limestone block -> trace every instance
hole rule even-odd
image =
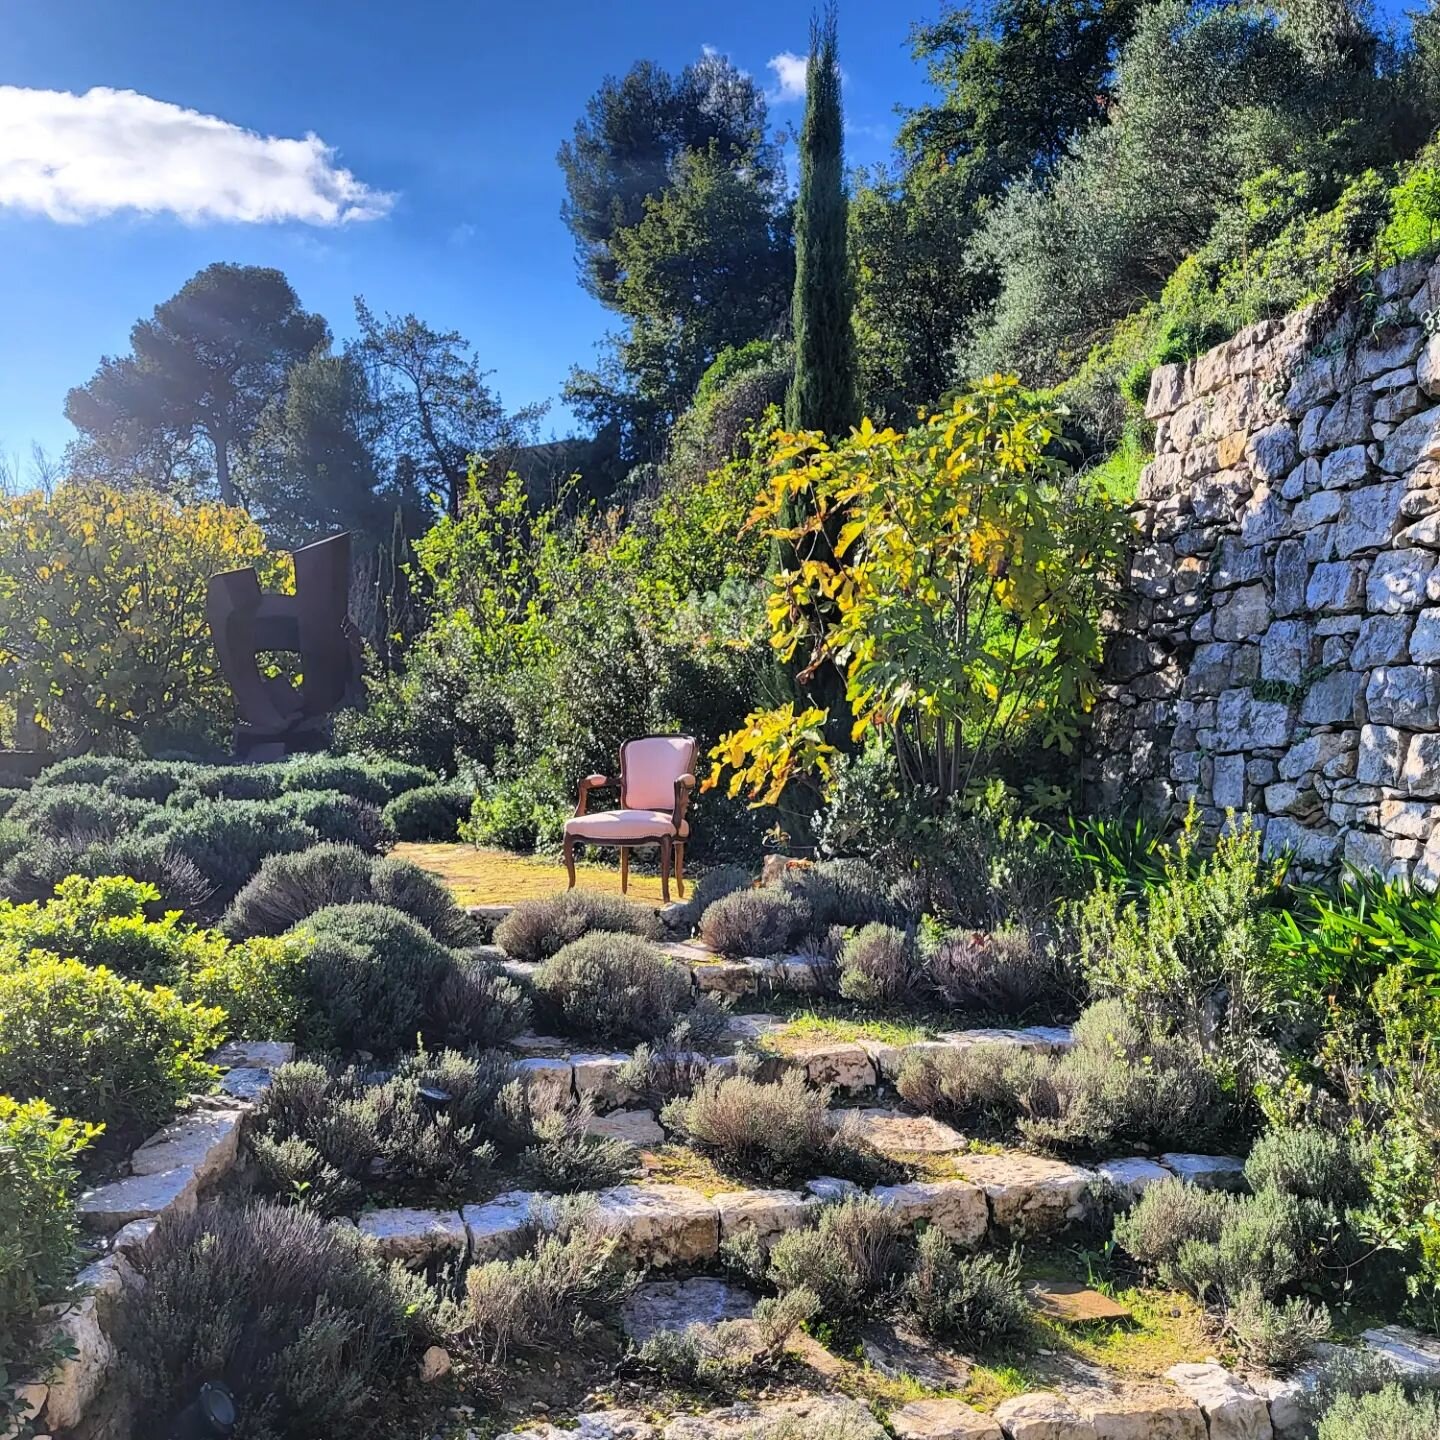
[[[511,1069],[533,1101],[562,1108],[571,1102],[573,1091],[573,1069],[568,1059],[537,1057],[516,1061]]]
[[[1265,1400],[1218,1364],[1178,1364],[1165,1373],[1167,1378],[1205,1414],[1210,1440],[1271,1440],[1273,1433]]]
[[[999,1228],[1015,1234],[1043,1234],[1058,1230],[1087,1214],[1091,1189],[1097,1178],[1095,1171],[1049,1159],[1016,1152],[996,1155],[966,1155],[956,1162],[957,1173],[981,1186],[989,1202],[992,1222]]]
[[[591,1116],[586,1125],[586,1133],[596,1137],[623,1141],[638,1148],[654,1147],[665,1143],[665,1132],[652,1110],[641,1108],[618,1110]]]
[[[1106,1391],[1088,1391],[1075,1402],[1093,1426],[1097,1440],[1207,1440],[1206,1420],[1199,1406],[1186,1396],[1152,1387],[1128,1388]]]
[[[742,1288],[717,1279],[696,1278],[683,1281],[656,1281],[641,1285],[624,1304],[621,1317],[622,1330],[635,1344],[642,1345],[657,1334],[665,1332],[683,1333],[688,1326],[695,1324],[713,1326],[728,1321],[746,1319],[753,1314],[757,1297]]]
[[[827,1435],[843,1435],[846,1440],[886,1440],[885,1432],[863,1404],[842,1395],[822,1395],[797,1400],[760,1405],[744,1403],[699,1415],[674,1418],[663,1427],[662,1440],[775,1440]]]
[[[711,1258],[717,1253],[719,1242],[719,1213],[714,1201],[689,1187],[658,1185],[627,1185],[600,1192],[595,1212],[596,1222],[604,1232],[615,1235],[626,1252],[653,1265],[688,1264]]]
[[[498,1440],[661,1440],[660,1432],[640,1415],[617,1411],[583,1413],[576,1417],[577,1428],[562,1428],[548,1424],[507,1432]]]
[[[927,1221],[958,1244],[976,1245],[984,1238],[989,1222],[989,1210],[985,1193],[978,1185],[962,1180],[945,1180],[876,1187],[872,1192],[877,1199],[893,1207],[906,1223]]]
[[[817,1177],[805,1183],[805,1191],[823,1204],[833,1204],[852,1195],[860,1193],[860,1187],[852,1181],[835,1177]]]
[[[1241,810],[1245,803],[1245,755],[1238,753],[1215,756],[1213,762],[1211,796],[1213,804],[1220,809]]]
[[[1402,664],[1409,658],[1408,649],[1412,623],[1408,614],[1366,616],[1349,657],[1350,663],[1354,669],[1363,671],[1384,665]],[[1440,640],[1440,629],[1436,637]]]
[[[1132,1200],[1138,1199],[1151,1185],[1173,1178],[1173,1173],[1155,1161],[1140,1157],[1104,1161],[1096,1167],[1096,1174]]]
[[[1339,670],[1323,676],[1313,682],[1305,693],[1300,706],[1300,722],[1306,726],[1327,725],[1359,725],[1365,718],[1363,705],[1366,682],[1365,675],[1346,670]]]
[[[1418,386],[1429,396],[1433,397],[1440,393],[1440,336],[1431,336],[1422,347],[1416,363],[1416,377]]]
[[[220,1081],[220,1089],[229,1098],[256,1104],[270,1088],[273,1072],[268,1068],[237,1066],[224,1073]]]
[[[1415,547],[1433,550],[1440,549],[1440,512],[1431,512],[1402,529],[1395,535],[1394,542],[1397,548]]]
[[[1280,482],[1278,477],[1274,483],[1277,488],[1264,484],[1258,486],[1240,513],[1240,541],[1244,546],[1259,547],[1291,534],[1291,524],[1288,505],[1282,503],[1278,488]]]
[[[1296,615],[1305,608],[1309,576],[1309,565],[1303,540],[1282,541],[1276,549],[1274,565],[1274,581],[1272,608],[1277,615]]]
[[[1368,567],[1365,562],[1349,561],[1325,561],[1314,566],[1304,592],[1304,606],[1311,611],[1337,613],[1361,610],[1365,604]],[[1385,608],[1373,604],[1372,609]]]
[[[360,1232],[374,1241],[381,1256],[388,1260],[399,1260],[409,1268],[419,1268],[440,1255],[464,1255],[468,1244],[467,1229],[460,1213],[451,1211],[400,1207],[364,1212],[357,1221]]]
[[[1371,723],[1361,727],[1356,779],[1363,784],[1385,786],[1397,786],[1408,745],[1408,739],[1404,731],[1388,726]]]
[[[1279,815],[1272,817],[1266,825],[1264,843],[1264,858],[1271,859],[1288,856],[1302,866],[1314,869],[1327,869],[1334,861],[1341,843],[1338,833],[1320,830],[1300,823],[1294,819]]]
[[[1219,698],[1216,722],[1224,749],[1228,751],[1276,748],[1287,745],[1291,737],[1293,724],[1289,707],[1282,702],[1257,700],[1249,690],[1233,689],[1223,693]]]
[[[80,1222],[88,1230],[109,1234],[136,1220],[152,1218],[166,1212],[189,1213],[195,1209],[198,1189],[194,1169],[183,1167],[148,1175],[133,1176],[95,1188],[82,1194],[77,1206]]]
[[[1096,1431],[1092,1422],[1058,1393],[1041,1391],[1008,1399],[996,1407],[995,1418],[1007,1440],[1096,1440]]]
[[[1440,1381],[1440,1339],[1394,1325],[1368,1329],[1360,1336],[1365,1348],[1384,1358],[1403,1377],[1416,1379],[1432,1384]]]
[[[1370,673],[1365,694],[1367,718],[1371,724],[1390,725],[1415,730],[1440,728],[1440,681],[1430,667],[1410,665],[1378,668]]]
[[[81,1297],[75,1301],[43,1312],[71,1353],[58,1364],[51,1375],[43,1416],[44,1424],[51,1429],[65,1431],[78,1426],[102,1389],[114,1359],[114,1349],[101,1321],[98,1296],[92,1293]]]
[[[1440,797],[1440,733],[1421,733],[1413,736],[1410,740],[1401,773],[1401,786],[1408,795],[1424,797]]]
[[[1244,541],[1238,537],[1226,536],[1217,545],[1209,576],[1210,586],[1214,591],[1263,580],[1265,572],[1265,551],[1262,545]]]
[[[1245,640],[1262,635],[1271,624],[1272,614],[1266,589],[1262,583],[1238,588],[1231,592],[1223,604],[1217,603],[1215,611],[1215,638],[1221,641]]]
[[[1290,748],[1278,763],[1278,775],[1285,780],[1296,780],[1314,772],[1320,771],[1352,752],[1356,743],[1354,732],[1332,733],[1327,732],[1314,735]]]
[[[1320,482],[1323,488],[1334,489],[1356,485],[1368,477],[1370,466],[1367,448],[1364,444],[1354,444],[1328,454],[1322,461]]]
[[[1334,533],[1334,543],[1337,556],[1344,558],[1364,550],[1377,549],[1388,544],[1399,526],[1401,505],[1407,490],[1404,481],[1398,481],[1388,484],[1370,485],[1347,493]]]
[[[766,1249],[785,1232],[802,1227],[813,1219],[818,1203],[814,1196],[783,1189],[772,1189],[720,1193],[713,1198],[719,1213],[719,1235],[722,1242],[734,1236],[752,1233]]]
[[[896,1110],[867,1108],[833,1112],[832,1123],[880,1152],[888,1154],[944,1154],[962,1152],[968,1144],[966,1138],[950,1126],[927,1115],[914,1116]]]
[[[1415,548],[1386,551],[1377,556],[1365,583],[1366,606],[1372,612],[1396,614],[1420,609],[1425,603],[1428,583],[1435,566],[1435,556],[1427,551]]]
[[[600,1053],[582,1052],[570,1056],[575,1092],[579,1097],[590,1096],[597,1109],[606,1110],[626,1105],[636,1097],[621,1082],[619,1073],[630,1057],[622,1052]]]
[[[1440,609],[1430,608],[1417,613],[1408,645],[1408,658],[1416,664],[1427,665],[1440,661]]]
[[[1235,1156],[1218,1156],[1176,1152],[1162,1154],[1158,1159],[1179,1178],[1204,1189],[1235,1190],[1243,1187],[1244,1161]]]
[[[1403,475],[1422,461],[1440,458],[1440,406],[1422,411],[1401,423],[1384,442],[1382,463],[1384,470],[1389,474]]]
[[[889,1415],[889,1424],[897,1440],[1002,1440],[1003,1433],[996,1419],[975,1410],[961,1401],[951,1399],[915,1400]]]
[[[246,1112],[236,1109],[221,1110],[198,1110],[178,1118],[153,1135],[132,1155],[131,1168],[136,1176],[150,1176],[182,1168],[190,1168],[199,1187],[210,1184],[228,1172],[235,1165]]]
[[[1429,835],[1440,818],[1440,807],[1422,800],[1403,800],[1395,798],[1384,798],[1379,806],[1379,821],[1382,831],[1389,836],[1423,842]]]
[[[532,1215],[537,1197],[532,1191],[515,1191],[502,1194],[485,1203],[466,1206],[460,1212],[467,1235],[471,1258],[478,1263],[499,1259],[511,1258],[518,1254],[533,1232]]]
[[[1337,491],[1317,490],[1295,505],[1292,516],[1292,524],[1295,531],[1306,532],[1319,526],[1335,522],[1345,508],[1346,498],[1342,492]]]
[[[870,1089],[878,1082],[875,1070],[867,1051],[859,1043],[832,1041],[786,1047],[785,1056],[791,1064],[803,1070],[808,1080],[816,1086],[831,1086],[852,1091]]]
[[[1185,401],[1184,367],[1177,362],[1156,366],[1152,372],[1145,410],[1146,417],[1153,420],[1172,414]]]
[[[1259,431],[1251,437],[1245,447],[1245,458],[1259,481],[1271,483],[1279,479],[1293,467],[1299,457],[1299,448],[1295,428],[1288,422],[1280,421]]]
[[[294,1060],[296,1047],[292,1041],[261,1041],[231,1040],[222,1045],[208,1057],[210,1063],[222,1069],[238,1067],[249,1067],[272,1070]]]

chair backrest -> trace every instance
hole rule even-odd
[[[621,773],[620,800],[622,808],[634,809],[671,810],[675,801],[675,782],[682,775],[693,773],[697,745],[694,737],[683,735],[653,735],[629,740],[622,746],[620,759]]]

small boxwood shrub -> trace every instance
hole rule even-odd
[[[272,802],[279,812],[291,816],[311,828],[322,841],[351,844],[370,854],[378,853],[393,841],[393,836],[384,822],[381,811],[375,805],[332,790],[305,790],[283,793]]]
[[[909,1255],[906,1228],[894,1209],[869,1196],[854,1195],[822,1208],[815,1228],[788,1231],[777,1240],[770,1254],[769,1271],[771,1281],[784,1293],[805,1289],[817,1297],[822,1317],[843,1326],[890,1303]]]
[[[652,944],[633,935],[593,932],[568,945],[542,964],[532,982],[545,1019],[566,1035],[614,1045],[663,1039],[696,1005],[688,967],[665,956]]]
[[[794,895],[774,887],[734,891],[707,907],[700,920],[700,936],[704,943],[717,953],[732,957],[767,956],[786,951],[810,929],[811,916],[805,904]]]
[[[689,897],[682,903],[678,903],[667,915],[667,923],[673,931],[689,934],[698,926],[706,909],[717,901],[735,892],[748,889],[753,885],[753,878],[749,871],[737,865],[721,865],[705,871],[694,881]]]
[[[435,787],[441,778],[436,772],[421,766],[387,758],[366,759],[366,768],[385,788],[390,801],[418,789]]]
[[[71,1277],[76,1237],[77,1158],[96,1136],[95,1128],[60,1116],[41,1099],[22,1103],[0,1094],[0,1352],[13,1362],[23,1356],[25,1333],[41,1307],[57,1298]]]
[[[866,860],[848,858],[797,866],[786,870],[777,883],[777,888],[796,897],[808,913],[810,927],[820,933],[836,925],[847,928],[874,923],[902,926],[911,919],[893,899],[890,883]]]
[[[367,1194],[381,1193],[396,1203],[411,1199],[424,1203],[467,1198],[494,1162],[497,1099],[511,1076],[509,1058],[494,1052],[466,1055],[448,1051],[405,1055],[390,1077],[377,1081],[355,1068],[332,1071],[310,1060],[279,1067],[255,1117],[254,1152],[264,1190],[331,1216],[343,1212]],[[427,1088],[449,1097],[440,1109],[432,1106],[421,1092]]]
[[[307,1440],[315,1435],[361,1435],[415,1371],[426,1347],[444,1338],[437,1297],[421,1278],[380,1260],[353,1227],[327,1223],[304,1210],[254,1203],[243,1207],[204,1206],[190,1215],[168,1215],[135,1260],[144,1283],[126,1291],[116,1318],[120,1377],[142,1413],[171,1416],[192,1399],[202,1381],[223,1381],[236,1397],[248,1435],[261,1440]]]
[[[291,933],[311,942],[307,971],[306,1013],[302,1020],[303,1042],[314,1049],[367,1050],[381,1055],[411,1046],[425,1027],[426,1003],[455,964],[455,957],[420,925],[400,911],[369,903],[331,906],[318,910]]]
[[[102,788],[108,792],[163,805],[175,791],[194,777],[200,767],[183,762],[151,760],[135,762],[126,770],[110,775],[103,781]]]
[[[398,840],[405,842],[454,842],[458,837],[459,826],[469,813],[473,802],[472,787],[458,784],[426,784],[403,791],[385,805],[382,814],[386,824]]]
[[[958,1249],[941,1231],[931,1226],[921,1233],[913,1265],[901,1289],[901,1308],[922,1332],[937,1339],[955,1341],[984,1348],[1022,1337],[1029,1328],[1030,1311],[1020,1280],[1020,1257],[1014,1250],[1004,1260],[992,1254],[967,1255]]]
[[[301,791],[336,791],[379,808],[392,798],[391,786],[369,765],[354,758],[313,755],[287,761],[280,768],[280,789],[282,793]]]
[[[47,958],[0,974],[0,1094],[45,1100],[59,1112],[92,1123],[128,1128],[162,1122],[190,1092],[210,1085],[217,1073],[202,1058],[220,1041],[223,1016],[219,1010],[183,1001],[172,989],[148,989],[102,968],[91,968],[77,960]]]
[[[99,786],[113,776],[123,774],[136,764],[135,760],[117,756],[82,755],[66,758],[47,767],[34,780],[34,788],[73,785]]]
[[[925,960],[926,981],[948,1006],[992,1018],[1018,1021],[1072,1014],[1076,985],[1057,949],[1023,928],[1013,927],[987,932],[960,931],[947,936]]]
[[[151,801],[127,797],[93,785],[69,784],[37,787],[23,794],[11,809],[9,818],[27,825],[32,833],[54,839],[84,842],[113,839],[123,833],[132,831],[157,809]]]
[[[376,902],[401,910],[413,917],[444,944],[458,948],[474,945],[480,936],[476,922],[458,905],[449,889],[438,878],[410,862],[387,856],[372,863],[370,873],[370,890]]]
[[[403,911],[419,921],[443,944],[460,947],[475,943],[477,928],[440,881],[408,862],[392,858],[377,859],[346,843],[327,843],[291,854],[270,856],[229,905],[220,927],[235,937],[280,933],[327,906],[372,901]]]
[[[1320,1420],[1316,1440],[1433,1440],[1440,1432],[1440,1394],[1425,1389],[1410,1395],[1399,1382],[1393,1382],[1369,1394],[1340,1396]]]
[[[235,937],[280,933],[328,906],[369,900],[372,859],[351,843],[324,843],[295,852],[268,856],[232,901],[221,920],[221,929]]]
[[[277,764],[261,765],[231,765],[199,768],[186,782],[181,791],[189,793],[182,799],[182,792],[176,792],[169,803],[190,805],[197,799],[248,800],[270,800],[280,794],[282,766]]]
[[[573,1341],[601,1319],[611,1319],[638,1279],[623,1263],[614,1238],[600,1233],[582,1205],[568,1212],[557,1229],[540,1232],[530,1252],[516,1259],[472,1266],[466,1277],[466,1304],[470,1335],[482,1359],[495,1366],[503,1362],[512,1351]]]
[[[571,889],[558,896],[526,902],[516,906],[495,930],[495,942],[510,956],[528,962],[541,962],[591,931],[634,934],[651,940],[659,937],[659,925],[653,912],[624,898]]]
[[[311,1048],[386,1054],[412,1046],[417,1036],[441,1045],[494,1045],[510,1038],[528,1024],[529,1007],[513,982],[496,967],[464,961],[409,916],[390,907],[369,903],[325,907],[289,932],[309,944],[299,1037]]]
[[[199,805],[189,810],[165,809],[153,812],[140,826],[140,835],[160,840],[167,852],[190,861],[213,887],[215,904],[225,903],[245,884],[269,855],[302,850],[319,842],[318,833],[271,801],[230,800]]]
[[[840,994],[846,998],[864,1002],[889,1004],[902,1002],[910,996],[915,987],[917,962],[912,938],[904,932],[879,922],[871,922],[846,939],[840,957]]]
[[[800,1072],[788,1069],[777,1082],[766,1083],[742,1074],[720,1078],[710,1074],[702,1078],[689,1096],[667,1102],[661,1115],[666,1128],[682,1135],[693,1145],[738,1172],[770,1180],[794,1182],[824,1174],[873,1179],[880,1170],[879,1158],[840,1128],[831,1127],[829,1110],[830,1088],[811,1089]]]

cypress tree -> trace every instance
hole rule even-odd
[[[795,219],[796,264],[792,316],[795,350],[794,369],[786,400],[786,427],[818,430],[833,438],[843,436],[857,422],[855,364],[852,325],[853,293],[847,255],[847,201],[844,184],[842,119],[836,12],[833,4],[812,25],[808,64],[806,108],[800,139],[800,177]]]

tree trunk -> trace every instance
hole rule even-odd
[[[217,485],[221,502],[228,506],[238,506],[240,502],[231,477],[227,442],[222,439],[213,439]]]

